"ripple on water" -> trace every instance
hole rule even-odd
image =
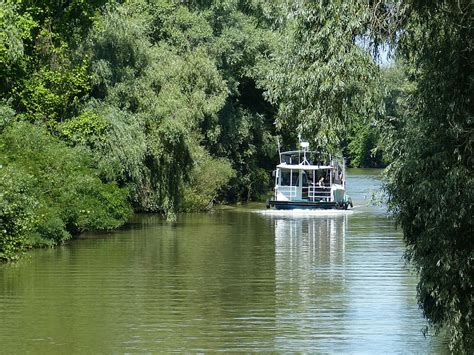
[[[360,207],[350,211],[260,211],[217,211],[211,214],[192,214],[179,216],[177,224],[169,224],[154,215],[138,216],[128,228],[111,233],[91,234],[58,249],[33,251],[28,258],[13,266],[0,265],[0,352],[11,353],[33,352],[37,353],[168,352],[260,351],[269,352],[362,353],[441,353],[444,345],[436,338],[424,338],[421,331],[425,323],[416,304],[416,277],[404,266],[402,237],[379,209],[366,204],[362,197],[377,177],[365,176],[350,176],[356,203]]]

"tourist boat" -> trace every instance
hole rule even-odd
[[[353,206],[350,197],[346,195],[345,190],[346,181],[345,178],[345,162],[343,158],[329,155],[320,154],[314,151],[309,151],[309,142],[300,142],[300,150],[293,151],[279,152],[280,162],[273,173],[275,179],[274,196],[267,201],[267,208],[273,207],[277,209],[346,209]]]

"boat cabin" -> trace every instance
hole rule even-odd
[[[306,156],[301,156],[298,151],[280,153],[280,161],[274,174],[275,178],[275,199],[282,201],[299,201],[303,200],[315,202],[318,201],[326,201],[328,202],[332,200],[332,189],[333,185],[344,189],[345,185],[344,174],[344,164],[341,164],[329,156],[328,161],[324,160],[316,160],[312,161],[310,157],[313,152],[307,152]]]
[[[347,208],[347,197],[345,194],[345,167],[344,160],[341,158],[308,150],[309,143],[305,142],[300,142],[302,150],[280,152],[280,162],[273,173],[275,179],[274,198],[269,201],[269,206],[291,208],[289,207],[300,208],[301,206],[317,208],[338,208],[343,207]]]

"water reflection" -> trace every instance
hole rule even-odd
[[[275,230],[275,254],[278,256],[276,269],[298,270],[303,265],[310,265],[314,266],[322,264],[339,265],[344,262],[347,215],[318,218],[275,218],[274,222]]]
[[[348,215],[339,216],[303,218],[299,217],[278,217],[273,219],[275,236],[275,284],[276,318],[277,326],[284,331],[285,336],[280,338],[275,347],[286,350],[301,348],[316,350],[329,350],[328,345],[334,350],[339,340],[336,335],[341,334],[338,320],[343,319],[347,310],[347,306],[343,297],[345,290],[345,278],[344,271]]]
[[[362,212],[351,214],[303,217],[295,216],[270,216],[274,227],[275,241],[275,322],[282,335],[276,338],[275,348],[286,351],[298,349],[320,352],[348,352],[375,353],[395,351],[409,352],[416,348],[418,352],[438,352],[441,346],[436,340],[423,338],[421,330],[423,322],[415,301],[416,279],[404,266],[402,258],[403,246],[399,233],[395,232],[391,221],[384,217],[376,218]]]

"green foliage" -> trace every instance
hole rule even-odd
[[[22,1],[18,2],[2,1],[2,28],[3,26],[0,54],[0,75],[2,82],[2,94],[13,99],[13,106],[23,118],[32,121],[41,120],[54,127],[55,122],[69,118],[78,111],[78,106],[89,89],[89,79],[87,75],[87,64],[84,58],[78,58],[73,55],[77,44],[90,25],[98,7],[103,1],[90,2],[81,0],[74,0],[65,4],[55,1]]]
[[[1,160],[0,172],[0,261],[16,260],[18,257],[18,253],[24,251],[29,245],[28,235],[33,229],[36,223],[36,216],[33,211],[38,207],[38,202],[32,195],[33,182],[34,178],[23,171],[19,170],[14,167],[6,167]]]
[[[186,7],[174,2],[166,0],[156,0],[151,2],[151,10],[153,21],[151,38],[154,43],[165,42],[178,51],[184,53],[199,47],[205,47],[211,45],[215,40],[212,28],[202,13],[191,11]]]
[[[18,122],[11,124],[3,130],[0,140],[0,173],[1,193],[0,198],[1,214],[0,214],[2,238],[0,253],[2,259],[12,259],[19,252],[32,244],[43,245],[55,245],[69,238],[71,234],[90,229],[111,229],[119,226],[126,221],[131,212],[127,199],[128,192],[124,189],[118,189],[115,183],[103,184],[91,167],[92,160],[89,153],[82,148],[71,148],[50,135],[45,129],[31,124]]]
[[[398,44],[399,54],[404,61],[406,73],[413,84],[400,86],[403,90],[395,96],[398,100],[389,100],[390,110],[396,114],[385,121],[385,140],[393,161],[388,170],[387,189],[391,208],[403,229],[407,248],[407,257],[419,272],[418,299],[425,315],[436,329],[445,328],[450,336],[449,348],[456,353],[470,353],[474,347],[474,266],[473,201],[474,197],[473,158],[473,109],[472,102],[473,82],[473,50],[472,3],[468,1],[451,2],[447,1],[429,2],[419,1],[409,1],[398,8],[395,14],[400,15],[393,20],[396,25],[403,24]]]
[[[19,76],[23,74],[26,66],[25,49],[24,41],[28,41],[31,32],[37,25],[30,15],[26,13],[22,14],[18,12],[17,6],[10,1],[1,0],[0,3],[0,93],[3,94],[11,90]]]
[[[368,122],[368,120],[361,118],[357,119],[353,119],[349,131],[347,148],[349,161],[348,162],[351,167],[373,168],[378,168],[386,166],[384,159],[380,135],[377,127],[375,123]]]
[[[168,214],[176,212],[180,205],[181,188],[189,177],[193,166],[192,151],[196,141],[190,138],[204,121],[213,122],[227,95],[225,85],[212,60],[204,49],[195,48],[199,40],[193,41],[191,33],[202,32],[204,19],[197,14],[191,14],[186,8],[167,2],[157,2],[154,7],[139,1],[136,5],[109,5],[92,32],[83,50],[92,58],[91,68],[94,85],[92,92],[97,101],[94,105],[100,111],[101,104],[108,108],[102,113],[97,113],[109,121],[107,144],[96,148],[99,157],[105,153],[106,159],[99,158],[101,170],[106,171],[106,177],[132,185],[132,198],[137,209],[148,211],[160,211]],[[187,39],[194,43],[187,46]],[[120,172],[120,166],[126,167]],[[197,38],[203,37],[196,33]]]
[[[271,11],[262,3],[255,2],[247,3],[230,0],[228,1],[188,2],[191,9],[198,9],[212,27],[214,37],[212,41],[207,41],[203,44],[214,60],[221,75],[226,81],[228,93],[225,104],[215,116],[207,115],[201,123],[200,128],[204,138],[203,143],[210,153],[216,156],[225,158],[231,162],[236,174],[222,191],[222,198],[228,201],[248,200],[253,199],[268,190],[270,177],[269,172],[275,161],[277,151],[274,137],[274,107],[265,100],[263,90],[257,87],[257,79],[262,76],[262,69],[268,55],[275,46],[276,37],[267,19]],[[263,7],[268,10],[264,15]]]
[[[91,58],[92,75],[93,83],[93,96],[102,99],[108,94],[108,89],[115,85],[129,81],[139,77],[150,64],[151,58],[150,44],[148,35],[151,19],[148,15],[147,8],[144,2],[138,1],[132,5],[117,5],[113,3],[105,7],[103,15],[96,21],[92,30],[83,45],[84,49],[81,54]]]
[[[15,111],[8,105],[5,103],[0,102],[0,133],[2,132],[5,127],[13,121],[15,115]]]
[[[262,82],[270,99],[279,106],[277,124],[283,131],[298,132],[307,137],[311,137],[317,148],[327,152],[337,150],[352,117],[373,117],[377,111],[379,98],[378,69],[364,44],[370,12],[364,2],[298,2],[287,9],[289,19],[281,38],[281,43]]]
[[[87,110],[80,116],[87,119],[79,124],[87,124],[83,127],[74,124],[75,127],[80,128],[79,132],[71,131],[75,136],[73,142],[77,144],[84,144],[90,147],[94,153],[98,169],[102,178],[107,181],[116,181],[121,184],[128,183],[132,193],[132,201],[137,184],[139,185],[143,177],[143,163],[146,151],[146,144],[143,119],[138,115],[122,110],[110,105],[106,105],[95,102],[90,102]],[[70,129],[69,122],[74,122],[74,119],[65,123],[66,128]]]
[[[66,140],[75,144],[86,145],[92,148],[94,148],[107,140],[107,131],[109,128],[109,122],[103,117],[89,111],[85,111],[78,116],[66,121],[58,127],[59,129],[65,140]]]
[[[192,152],[194,164],[189,180],[183,188],[183,192],[181,209],[185,211],[197,211],[211,208],[220,191],[229,181],[235,174],[230,164],[227,160],[220,158],[212,158],[207,151],[199,145],[195,145],[194,151]]]
[[[23,0],[21,1],[15,1],[18,11],[23,14],[27,14],[30,17],[43,28],[47,28],[49,32],[56,34],[55,46],[62,41],[73,44],[82,40],[98,14],[98,9],[108,1],[106,0],[72,0],[65,2],[54,0]]]
[[[231,200],[254,197],[266,190],[269,178],[259,166],[259,160],[271,165],[268,146],[273,148],[271,136],[274,109],[264,101],[263,91],[256,88],[256,77],[260,75],[258,65],[268,54],[275,39],[270,29],[273,7],[258,1],[246,4],[237,1],[197,3],[162,0],[149,1],[139,0],[123,3],[99,1],[89,2],[75,0],[62,5],[49,1],[25,2],[9,7],[8,28],[13,28],[24,49],[23,70],[7,91],[21,120],[45,122],[51,133],[58,135],[72,146],[84,146],[91,150],[95,167],[101,179],[128,187],[134,207],[139,210],[175,213],[182,205],[182,189],[197,179],[196,170],[205,175],[214,162],[224,177],[214,180],[223,186],[231,175],[225,159],[229,159],[237,173],[232,186],[223,191],[220,185],[212,186]],[[193,191],[201,199],[214,198],[214,192]],[[195,162],[198,155],[203,162]]]
[[[270,180],[269,171],[274,168],[274,163],[277,152],[276,141],[270,134],[267,129],[265,119],[263,115],[256,114],[244,109],[238,105],[228,103],[221,112],[219,119],[221,131],[220,140],[215,149],[220,155],[225,157],[231,162],[236,174],[229,184],[223,191],[225,197],[227,201],[251,200],[268,191]]]
[[[70,117],[72,113],[76,112],[81,98],[89,88],[86,65],[74,66],[63,64],[60,68],[56,69],[43,67],[22,82],[23,87],[20,92],[15,92],[18,106],[25,118],[31,121],[41,121],[53,126],[58,121],[62,121]]]

